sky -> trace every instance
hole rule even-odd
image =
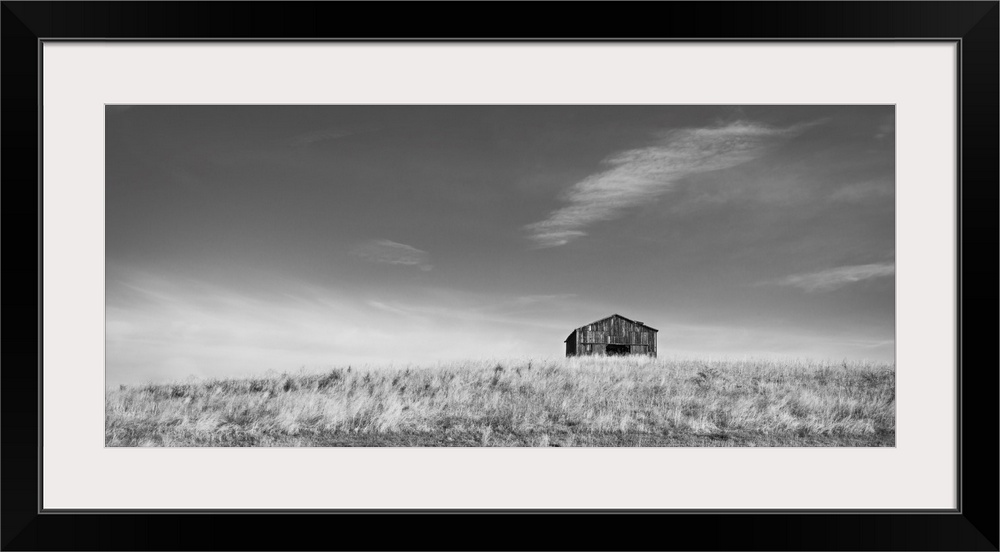
[[[368,366],[447,363],[469,359],[554,358],[564,356],[564,339],[575,328],[615,313],[657,328],[660,358],[753,358],[892,361],[894,348],[894,106],[594,106],[572,105],[504,106],[108,106],[106,110],[106,367],[108,384],[240,376],[348,365]]]

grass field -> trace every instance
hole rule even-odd
[[[457,363],[430,368],[340,368],[321,373],[280,374],[262,378],[209,380],[108,389],[106,404],[106,445],[111,446],[763,446],[895,446],[895,372],[893,364],[851,363],[784,363],[751,360],[710,362],[653,360],[642,357],[582,357],[562,360]]]

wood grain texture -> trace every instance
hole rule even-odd
[[[570,333],[566,340],[566,356],[587,355],[599,355],[606,354],[608,345],[625,345],[630,347],[630,354],[641,354],[655,357],[657,353],[656,338],[658,331],[654,328],[647,326],[642,322],[629,319],[617,314],[605,318],[577,328]]]

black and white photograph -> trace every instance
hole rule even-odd
[[[894,447],[896,443],[895,286],[895,106],[880,105],[107,105],[105,109],[105,447]]]

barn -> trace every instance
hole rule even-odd
[[[566,356],[591,355],[618,355],[641,354],[655,357],[657,353],[656,339],[658,330],[636,321],[616,314],[580,327],[572,331],[565,341],[566,349]]]

